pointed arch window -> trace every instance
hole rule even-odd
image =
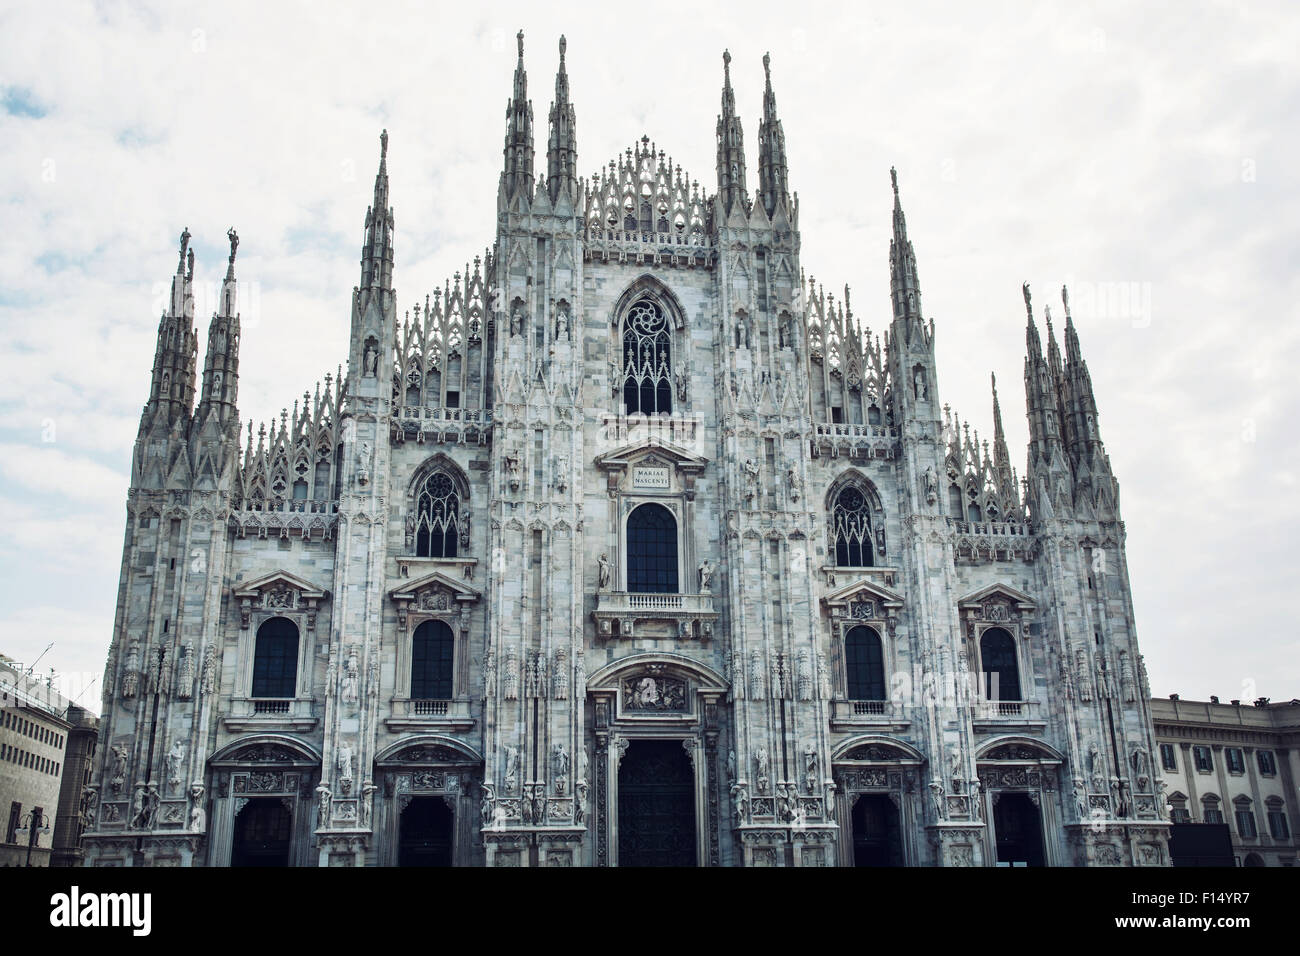
[[[299,643],[299,628],[291,621],[282,617],[275,617],[267,620],[258,628],[255,647],[251,698],[294,698],[296,694],[296,685]]]
[[[416,556],[421,557],[453,558],[457,556],[460,519],[460,503],[455,484],[445,472],[435,470],[425,478],[419,487],[416,496]]]
[[[845,661],[847,684],[847,697],[851,700],[880,701],[886,700],[882,643],[878,632],[873,628],[866,626],[857,626],[849,630],[845,637]]]
[[[415,700],[445,700],[453,697],[453,654],[455,642],[451,629],[445,622],[438,620],[428,620],[418,626],[412,638],[411,698]]]
[[[638,506],[632,511],[627,520],[627,588],[629,592],[656,593],[678,593],[678,579],[677,523],[671,512],[661,505],[649,503]]]
[[[837,567],[873,567],[873,552],[869,505],[865,496],[859,488],[848,485],[836,497],[832,513],[832,531],[836,563]]]
[[[985,695],[987,700],[1008,701],[1022,701],[1016,648],[1011,634],[1001,628],[992,628],[985,631],[980,639],[980,655]]]
[[[663,309],[651,299],[642,297],[630,307],[623,323],[623,353],[624,399],[627,414],[655,414],[672,413],[672,348],[670,327]]]

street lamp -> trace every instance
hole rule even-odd
[[[42,808],[36,808],[22,816],[19,825],[14,832],[21,838],[24,834],[28,839],[28,846],[25,866],[30,868],[32,848],[39,844],[40,835],[50,833],[50,827],[44,816]]]

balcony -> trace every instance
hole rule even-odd
[[[674,638],[681,640],[709,640],[718,614],[714,607],[714,595],[710,593],[686,594],[600,591],[597,595],[597,605],[593,613],[599,639],[645,637]]]
[[[303,732],[313,730],[319,719],[315,712],[314,700],[310,698],[234,698],[231,702],[230,713],[221,719],[225,729],[236,732],[244,732],[264,730],[293,730]]]
[[[391,716],[384,720],[385,725],[390,731],[451,730],[470,730],[475,723],[470,711],[470,702],[469,698],[432,699],[394,698],[391,702]]]
[[[972,702],[972,722],[975,730],[1002,731],[1014,728],[1041,731],[1045,729],[1046,721],[1041,712],[1041,702],[1035,700],[1025,701],[1013,701],[978,699]]]
[[[893,701],[851,700],[835,699],[831,701],[831,722],[833,730],[860,731],[864,729],[891,730],[902,731],[908,727],[909,721],[904,715],[901,703]]]

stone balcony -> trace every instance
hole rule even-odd
[[[470,710],[469,698],[432,699],[392,698],[391,703],[391,715],[383,721],[390,731],[466,730],[473,728],[475,722]]]
[[[600,591],[593,614],[599,639],[628,639],[636,637],[675,638],[679,640],[709,640],[712,636],[713,626],[718,617],[712,593],[686,594]]]
[[[879,459],[892,459],[898,455],[898,431],[896,427],[880,424],[847,423],[837,422],[816,422],[814,426],[814,433],[811,443],[811,452],[815,456]]]
[[[228,714],[222,717],[222,723],[225,729],[236,732],[245,732],[289,729],[302,732],[313,730],[319,721],[313,698],[232,698]]]
[[[391,439],[395,442],[414,441],[419,442],[485,444],[490,438],[492,423],[492,413],[488,410],[469,408],[452,408],[417,405],[398,404],[393,407],[390,431]]]
[[[976,731],[1003,732],[1013,729],[1022,729],[1041,733],[1046,728],[1046,719],[1042,711],[1042,703],[1036,700],[1022,701],[1009,701],[978,699],[972,702],[972,724]]]
[[[902,703],[893,701],[879,701],[835,699],[831,701],[831,724],[833,730],[854,731],[861,731],[866,729],[904,731],[910,722],[903,712]]]

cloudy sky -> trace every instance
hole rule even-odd
[[[769,50],[794,187],[800,196],[804,268],[830,288],[852,287],[855,313],[877,331],[888,323],[889,166],[897,166],[928,310],[937,324],[941,399],[990,434],[989,371],[997,372],[1016,467],[1024,462],[1022,281],[1029,280],[1040,308],[1067,282],[1114,470],[1120,480],[1138,627],[1155,694],[1300,697],[1300,642],[1291,612],[1300,517],[1298,286],[1300,195],[1294,169],[1300,138],[1300,15],[1287,1],[1223,0],[1177,6],[1126,3],[902,4],[868,13],[858,4],[628,6],[419,4],[85,3],[9,5],[0,15],[0,530],[0,652],[54,666],[93,709],[113,621],[131,449],[148,384],[156,328],[182,227],[194,233],[200,291],[214,292],[225,262],[227,227],[239,229],[244,324],[240,402],[244,418],[268,419],[344,360],[349,303],[382,127],[389,129],[399,300],[405,309],[490,244],[516,30],[522,27],[541,150],[561,32],[566,34],[582,173],[590,173],[645,133],[711,190],[723,47],[728,47],[754,184],[763,53]],[[202,335],[212,300],[199,301]]]

